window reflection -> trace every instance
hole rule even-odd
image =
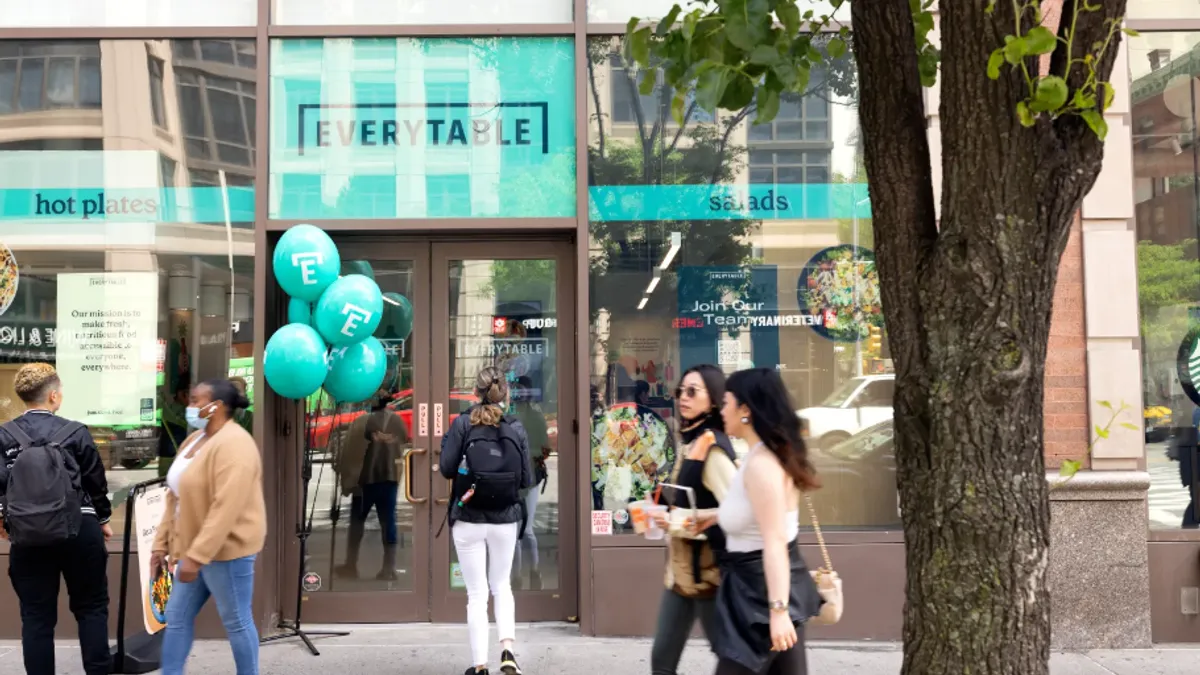
[[[636,92],[637,75],[622,64],[619,39],[600,37],[588,41],[589,111],[591,369],[594,414],[591,423],[593,508],[612,512],[615,532],[628,531],[627,504],[650,495],[675,460],[678,421],[672,391],[682,372],[694,364],[713,363],[728,373],[751,366],[777,368],[788,386],[799,414],[807,420],[818,468],[831,474],[817,500],[825,522],[834,527],[894,527],[897,521],[893,456],[886,451],[849,453],[835,449],[891,422],[894,377],[882,319],[865,177],[857,141],[856,78],[849,56],[833,61],[825,72],[815,73],[805,94],[784,100],[776,121],[755,127],[753,108],[706,117],[691,115],[679,129],[663,124],[666,95],[661,86],[645,96]]]
[[[0,244],[8,253],[3,274],[19,280],[10,304],[0,308],[0,423],[24,412],[12,389],[12,375],[22,364],[41,360],[55,364],[65,385],[65,413],[88,424],[105,464],[115,507],[114,529],[121,530],[128,487],[159,475],[185,427],[179,393],[203,378],[243,376],[253,396],[253,284],[254,126],[254,40],[221,41],[233,56],[220,62],[177,57],[189,52],[170,40],[0,41]],[[95,377],[81,365],[84,349],[70,335],[74,310],[99,306],[137,315],[125,329],[134,336],[124,347],[105,347],[106,357],[129,367]],[[89,412],[87,403],[104,400],[106,413]],[[145,67],[144,73],[126,72],[132,66]]]

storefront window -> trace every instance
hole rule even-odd
[[[37,2],[7,2],[0,4],[0,26],[9,27],[122,27],[253,26],[257,19],[257,0],[215,0],[199,3],[182,0],[41,0]]]
[[[510,37],[449,39],[376,38],[281,40],[272,42],[271,217],[290,219],[522,217],[574,217],[575,208],[574,52],[571,38]]]
[[[655,19],[665,16],[677,3],[686,11],[691,11],[696,6],[680,0],[588,0],[588,21],[592,23],[614,23],[623,25],[632,17]],[[811,8],[817,15],[828,14],[832,11],[830,0],[799,0],[804,12]],[[834,16],[840,20],[849,20],[849,3],[844,3]]]
[[[425,25],[518,24],[572,23],[573,17],[573,0],[470,0],[452,3],[426,1],[400,2],[393,0],[357,0],[339,3],[326,0],[273,0],[273,23],[285,25],[360,25],[409,24]]]
[[[87,424],[99,448],[115,509],[113,524],[119,533],[129,486],[158,476],[160,450],[170,450],[186,430],[178,392],[205,378],[241,375],[253,394],[254,138],[255,77],[253,40],[219,40],[243,61],[200,59],[193,40],[94,40],[90,41],[11,41],[0,43],[0,389],[0,422],[11,420],[25,409],[12,388],[14,372],[27,362],[54,363],[64,384],[63,415]]]
[[[1131,79],[1133,156],[1138,247],[1138,274],[1143,366],[1147,466],[1153,482],[1148,496],[1151,528],[1177,528],[1184,523],[1196,524],[1188,515],[1194,460],[1194,431],[1200,418],[1200,398],[1195,389],[1200,383],[1200,354],[1194,343],[1200,321],[1200,259],[1196,243],[1200,235],[1200,213],[1197,209],[1200,151],[1195,131],[1200,90],[1200,33],[1147,33],[1129,40],[1129,58]]]
[[[593,512],[611,514],[613,532],[629,531],[628,502],[648,497],[668,477],[676,457],[678,420],[673,392],[682,372],[694,365],[712,363],[729,373],[749,366],[778,369],[811,433],[810,449],[824,486],[815,499],[824,525],[848,528],[894,527],[899,522],[891,434],[893,370],[881,313],[878,277],[874,265],[870,208],[858,137],[856,76],[849,56],[829,62],[803,95],[787,98],[773,124],[753,126],[754,109],[706,117],[689,105],[682,127],[665,112],[669,91],[637,96],[636,71],[620,65],[619,40],[600,36],[589,41],[590,293]],[[596,530],[607,531],[607,515],[598,518]]]
[[[1168,19],[1175,20],[1187,18],[1200,18],[1200,5],[1192,0],[1128,0],[1127,13],[1127,19]]]

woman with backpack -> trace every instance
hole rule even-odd
[[[506,675],[521,675],[513,651],[515,636],[515,608],[510,577],[516,545],[528,517],[521,491],[534,485],[527,435],[519,420],[504,415],[510,400],[505,374],[497,367],[486,367],[476,376],[475,391],[480,403],[454,420],[442,442],[440,469],[442,475],[453,481],[448,519],[468,597],[467,620],[473,665],[465,670],[465,675],[479,674],[488,675],[488,592],[490,587],[501,646],[500,671]]]

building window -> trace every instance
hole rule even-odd
[[[150,97],[152,114],[155,126],[166,130],[168,126],[165,106],[164,87],[164,61],[148,53],[147,58],[150,81]]]
[[[215,75],[202,70],[177,67],[176,72],[180,97],[184,136],[189,157],[219,162],[237,166],[251,166],[254,162],[254,148],[256,101],[256,88],[254,83]]]
[[[476,24],[544,24],[551,23],[570,24],[573,17],[573,3],[569,0],[462,0],[456,3],[442,2],[397,2],[393,0],[358,0],[341,4],[327,0],[273,0],[272,21],[280,25],[393,25],[432,24],[453,25]]]
[[[0,43],[0,113],[27,112],[66,108],[99,108],[101,103],[99,56],[100,48],[98,41],[60,42],[9,41]]]
[[[1200,33],[1146,33],[1128,39],[1132,119],[1137,120],[1132,133],[1140,322],[1146,456],[1151,485],[1148,495],[1149,520],[1151,529],[1173,529],[1198,523],[1187,486],[1192,483],[1191,445],[1186,443],[1171,451],[1176,435],[1196,426],[1194,416],[1200,407],[1200,398],[1184,384],[1191,378],[1200,387],[1200,350],[1190,339],[1200,318],[1200,252],[1198,248],[1196,184],[1199,179],[1194,161],[1198,154],[1194,81],[1200,74]],[[1151,10],[1155,3],[1130,2],[1130,12]]]
[[[588,158],[591,187],[588,260],[591,417],[584,432],[591,441],[592,510],[611,512],[614,532],[629,533],[629,504],[653,496],[657,485],[669,481],[682,449],[673,444],[673,430],[682,425],[673,391],[687,368],[711,363],[727,374],[750,366],[776,368],[788,388],[794,406],[808,422],[824,486],[818,507],[822,524],[832,528],[893,528],[899,523],[892,431],[893,373],[870,242],[870,214],[866,185],[858,182],[856,91],[850,55],[835,71],[850,78],[816,96],[788,99],[775,123],[752,128],[753,109],[722,115],[718,124],[691,124],[652,143],[619,127],[635,106],[658,105],[633,94],[619,59],[620,38],[590,37]],[[835,170],[845,181],[830,180]]]
[[[256,48],[253,40],[224,40],[204,39],[202,40],[177,40],[173,42],[173,49],[174,57],[178,60],[202,61],[219,64],[225,64],[242,68],[253,68],[257,67]]]
[[[618,123],[633,123],[637,122],[653,124],[661,120],[673,121],[670,110],[674,90],[663,85],[660,73],[658,80],[659,84],[651,94],[641,94],[639,90],[640,77],[634,70],[625,68],[621,54],[610,54],[609,59],[610,89],[612,98],[611,121]],[[685,100],[685,122],[711,122],[715,119],[713,113],[703,110],[696,104],[694,92],[689,92]]]

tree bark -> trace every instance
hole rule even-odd
[[[887,328],[897,374],[895,408],[897,464],[907,564],[903,675],[1043,675],[1049,672],[1050,608],[1046,579],[1049,549],[1049,506],[1043,454],[1043,388],[1045,359],[1058,265],[1075,213],[1099,172],[1103,146],[1077,117],[1040,120],[1034,128],[1022,128],[1014,112],[1027,87],[1024,78],[1008,67],[998,82],[986,78],[987,56],[1015,29],[1012,3],[1000,0],[990,16],[984,0],[944,0],[940,3],[942,174],[941,222],[935,216],[923,91],[919,81],[909,0],[865,0],[851,3],[861,90],[860,114]],[[1102,19],[1123,16],[1125,0],[1100,0],[1105,8],[1080,22],[1076,45],[1090,45],[1108,33]],[[1115,44],[1099,69],[1103,80],[1112,68]]]

